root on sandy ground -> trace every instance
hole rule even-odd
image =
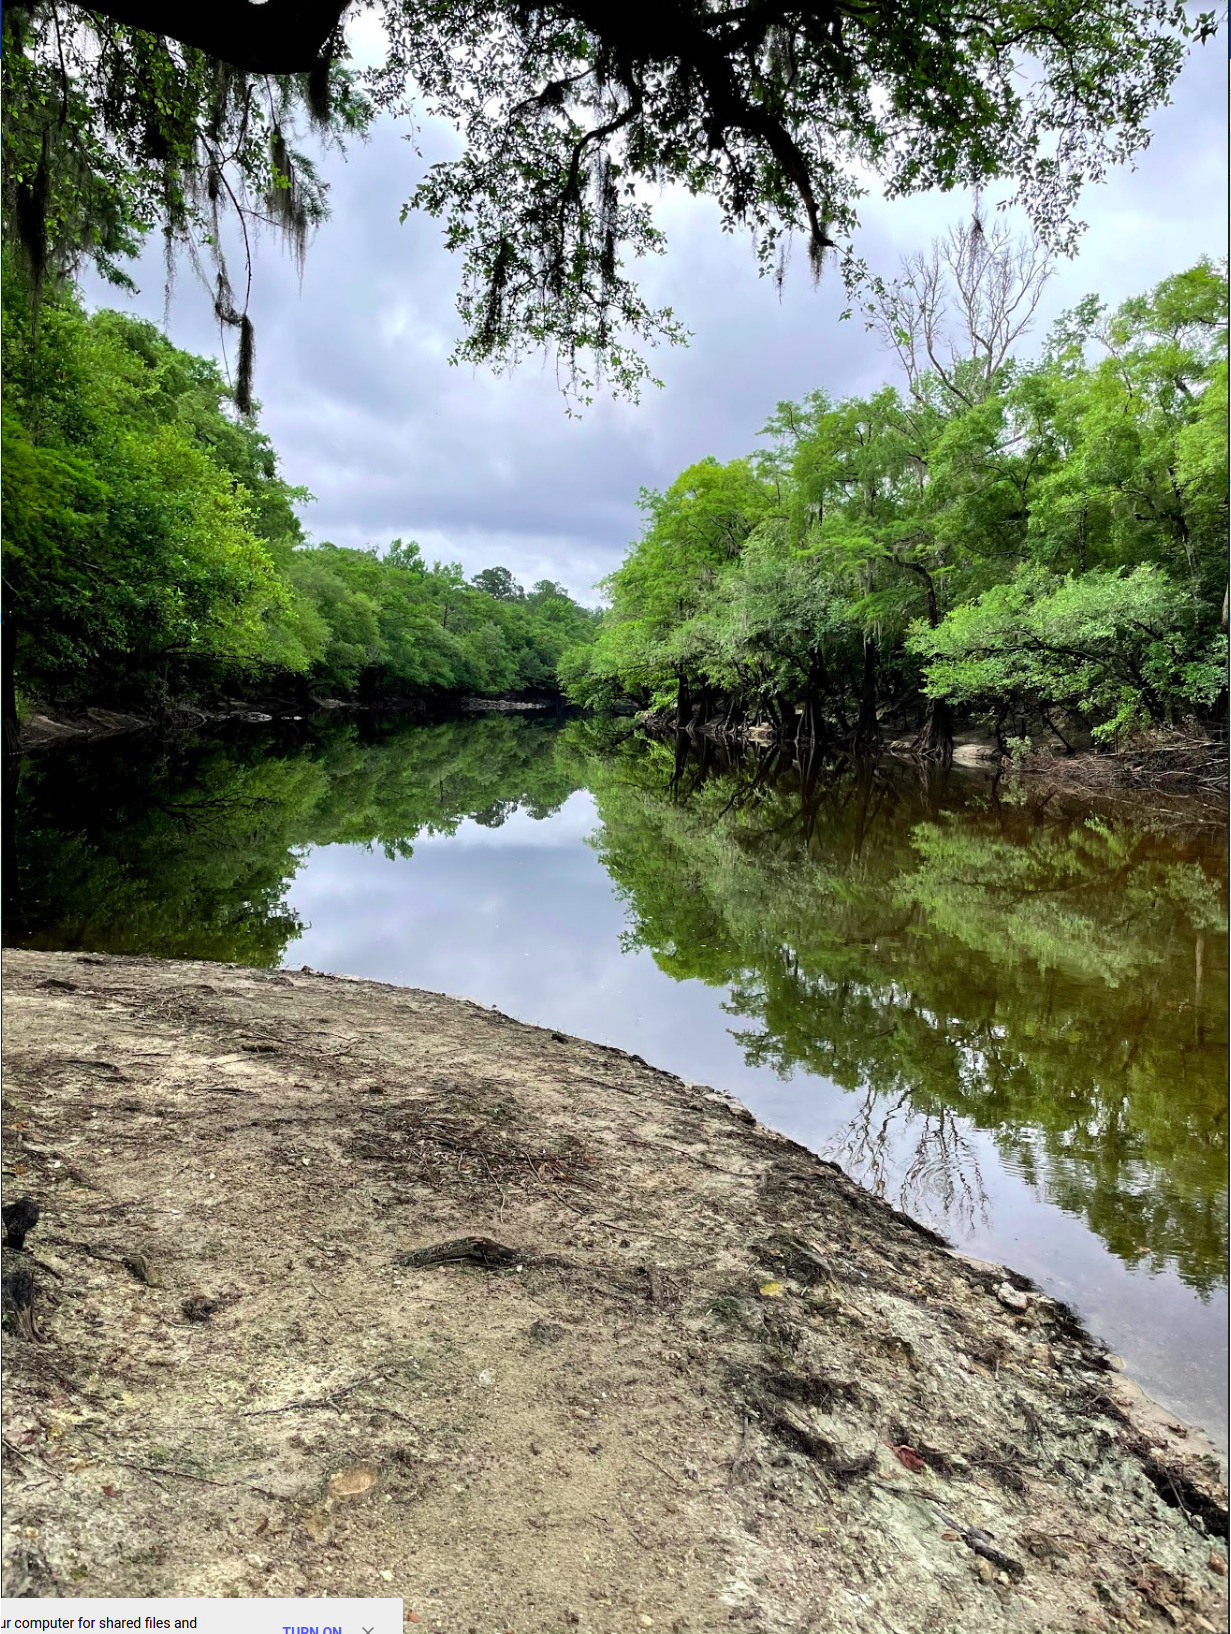
[[[1020,769],[1061,789],[1090,796],[1146,793],[1167,798],[1211,803],[1225,816],[1228,793],[1228,742],[1195,728],[1158,730],[1134,735],[1114,751],[1089,751],[1068,755],[1056,753],[1054,748],[1038,749],[1025,760]]]

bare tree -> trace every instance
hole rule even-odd
[[[870,324],[899,358],[913,396],[921,396],[923,377],[931,372],[954,398],[970,407],[988,397],[1015,343],[1031,326],[1044,288],[1053,271],[1052,257],[1034,239],[1015,237],[1004,222],[985,227],[977,211],[971,221],[956,226],[924,252],[903,258],[899,277],[874,283]]]

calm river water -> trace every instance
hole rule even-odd
[[[586,724],[492,715],[442,725],[336,722],[46,752],[26,760],[10,810],[5,939],[10,944],[314,967],[465,995],[522,1019],[624,1047],[687,1078],[732,1090],[763,1120],[814,1148],[975,1255],[1008,1262],[1072,1304],[1157,1397],[1225,1442],[1227,1361],[1227,871],[1224,835],[1194,817],[1095,810],[958,772],[928,780],[902,764],[800,766],[762,753],[731,759],[711,747],[686,754]]]

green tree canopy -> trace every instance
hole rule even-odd
[[[437,216],[462,263],[460,356],[500,363],[546,345],[584,393],[604,370],[617,386],[634,392],[647,375],[644,345],[682,335],[673,313],[648,307],[635,281],[636,259],[663,246],[649,198],[666,184],[716,199],[725,229],[752,228],[762,269],[782,271],[789,239],[801,235],[815,271],[834,249],[854,276],[858,198],[872,172],[890,197],[998,182],[1025,208],[1039,236],[1056,248],[1072,245],[1077,192],[1147,145],[1151,112],[1168,98],[1190,42],[1211,37],[1216,19],[1177,0],[1022,0],[1012,8],[973,8],[956,0],[844,0],[820,9],[787,1],[669,0],[647,12],[599,0],[222,0],[210,7],[181,7],[160,0],[30,0],[4,9],[3,147],[5,224],[38,277],[92,259],[113,278],[145,234],[158,228],[212,262],[218,317],[241,328],[241,382],[253,358],[244,286],[222,258],[222,215],[237,220],[245,244],[261,220],[284,228],[300,254],[325,197],[301,136],[311,124],[328,139],[357,132],[377,109],[413,117],[426,108],[459,129],[462,154],[432,166],[405,206]],[[383,58],[360,74],[347,67],[352,29],[375,20],[384,34]]]
[[[696,463],[663,495],[645,496],[646,530],[605,586],[611,601],[594,645],[565,656],[562,676],[577,701],[675,707],[678,724],[698,726],[714,716],[770,727],[783,736],[834,734],[866,742],[907,730],[924,752],[946,755],[955,708],[1022,737],[1034,729],[1064,743],[1115,742],[1133,729],[1213,716],[1226,683],[1227,270],[1204,260],[1111,312],[1092,297],[1061,319],[1037,364],[1016,362],[1010,350],[1041,290],[1048,263],[999,232],[975,248],[964,228],[875,292],[871,317],[901,358],[906,382],[837,403],[821,388],[799,404],[780,404],[765,429],[769,447],[753,460]]]
[[[47,703],[155,706],[239,690],[292,697],[306,709],[316,688],[369,703],[424,701],[467,693],[555,695],[562,650],[591,640],[596,619],[558,586],[543,582],[526,598],[504,568],[489,569],[470,586],[454,564],[425,563],[417,543],[396,538],[384,553],[307,544],[295,508],[310,496],[281,479],[276,452],[252,415],[241,415],[216,364],[174,348],[154,327],[114,312],[85,313],[69,288],[47,290],[35,322],[19,275],[5,282],[3,348],[6,443],[3,528],[6,732],[15,730],[16,690]]]

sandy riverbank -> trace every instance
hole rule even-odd
[[[1225,1619],[1227,1508],[1210,1450],[1117,1377],[1068,1313],[1002,1269],[977,1267],[721,1097],[613,1050],[517,1023],[471,1003],[376,983],[190,963],[8,952],[5,1012],[5,1202],[28,1193],[42,1209],[24,1252],[6,1251],[4,1556],[7,1594],[401,1594],[418,1625],[463,1633],[563,1634],[563,1630],[940,1631],[1219,1628]]]

